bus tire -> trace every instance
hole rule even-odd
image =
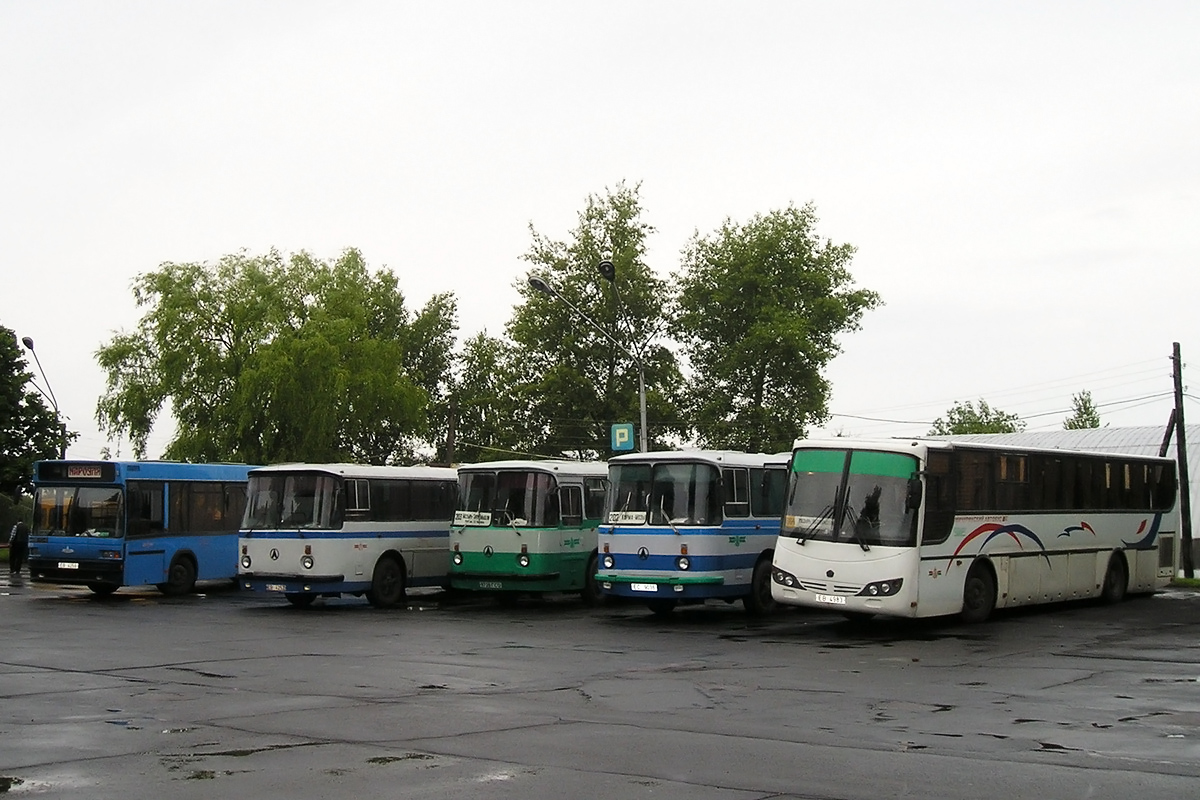
[[[596,607],[602,604],[605,598],[599,583],[596,579],[596,574],[598,567],[598,558],[596,553],[592,553],[587,562],[587,566],[584,578],[584,587],[580,594],[585,605],[589,607]]]
[[[111,596],[118,588],[115,584],[99,583],[89,583],[88,588],[94,595],[101,597],[106,597]]]
[[[1115,604],[1124,600],[1128,589],[1128,569],[1124,557],[1121,553],[1113,553],[1108,563],[1101,592],[1101,601],[1106,604]]]
[[[656,616],[662,617],[670,615],[677,605],[677,601],[671,598],[647,600],[647,606],[652,613]]]
[[[777,609],[777,604],[772,594],[771,579],[772,562],[769,556],[763,556],[756,564],[752,573],[751,592],[743,598],[744,609],[752,616],[764,616],[772,613]]]
[[[193,591],[196,580],[196,567],[190,557],[181,555],[174,558],[168,570],[166,582],[157,585],[157,589],[166,596],[180,596],[185,595]]]
[[[285,598],[290,605],[299,608],[305,608],[313,604],[316,598],[316,593],[306,592],[304,593],[285,593]]]
[[[970,569],[964,582],[963,603],[959,618],[964,622],[970,624],[982,623],[988,619],[995,607],[997,590],[996,581],[990,568],[986,563],[976,561]]]
[[[373,572],[371,587],[366,593],[369,603],[376,608],[393,608],[405,599],[405,578],[403,570],[395,558],[387,555],[378,561]]]

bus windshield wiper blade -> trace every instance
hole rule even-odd
[[[826,506],[816,520],[815,520],[796,537],[796,541],[802,545],[816,533],[817,529],[824,521],[830,517],[834,509],[834,505],[832,504]]]

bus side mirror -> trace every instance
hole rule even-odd
[[[907,484],[906,507],[907,510],[918,510],[922,501],[922,485],[919,478],[914,477],[909,479]]]

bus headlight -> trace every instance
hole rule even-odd
[[[114,550],[102,550],[99,554],[101,559],[112,560],[119,560],[122,556],[120,551]]]
[[[310,570],[314,567],[314,558],[310,555],[306,555],[301,558],[301,564],[305,569]]]
[[[530,557],[526,554],[522,553],[522,554],[518,556],[517,561],[518,565],[523,568],[529,567],[530,561]]]
[[[461,565],[463,562],[463,557],[461,552],[454,552],[452,560],[455,565]]]
[[[690,568],[690,559],[686,556],[678,556],[676,563],[679,570],[685,571]]]
[[[900,577],[893,579],[874,582],[867,585],[858,593],[858,596],[876,597],[889,596],[894,595],[900,591],[903,581]]]
[[[243,555],[240,560],[241,567],[245,569],[249,569],[251,565],[251,558],[247,555]]]
[[[799,586],[799,582],[797,578],[791,574],[775,567],[772,571],[772,580],[776,583],[793,588]]]
[[[613,569],[615,565],[615,561],[614,557],[610,554],[605,554],[602,560],[602,564],[605,569]]]

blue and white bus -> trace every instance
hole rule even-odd
[[[694,451],[635,453],[611,458],[605,520],[599,529],[600,568],[596,577],[604,594],[641,600],[656,614],[667,614],[678,605],[718,598],[730,602],[741,599],[748,613],[761,614],[774,610],[769,572],[780,523],[786,478],[787,454],[772,455],[700,450]]]
[[[1170,580],[1178,520],[1176,467],[1173,459],[972,442],[896,439],[879,441],[840,439],[796,441],[782,526],[774,557],[773,590],[777,602],[838,611],[852,619],[875,615],[910,617],[957,615],[965,622],[982,622],[998,608],[1092,598],[1116,603],[1130,593],[1152,592]]]
[[[29,571],[34,583],[86,586],[98,595],[109,595],[120,587],[153,585],[166,595],[180,595],[192,592],[197,580],[228,580],[236,577],[238,530],[246,502],[247,464],[197,464],[161,461],[54,461],[38,461],[34,468],[34,517],[29,542]]]
[[[249,500],[240,536],[238,569],[242,588],[283,595],[291,605],[309,606],[318,596],[364,595],[375,608],[390,608],[404,601],[407,587],[440,587],[446,585],[450,558],[448,538],[457,492],[457,474],[454,469],[425,466],[374,466],[347,464],[284,464],[252,470],[249,477]]]

